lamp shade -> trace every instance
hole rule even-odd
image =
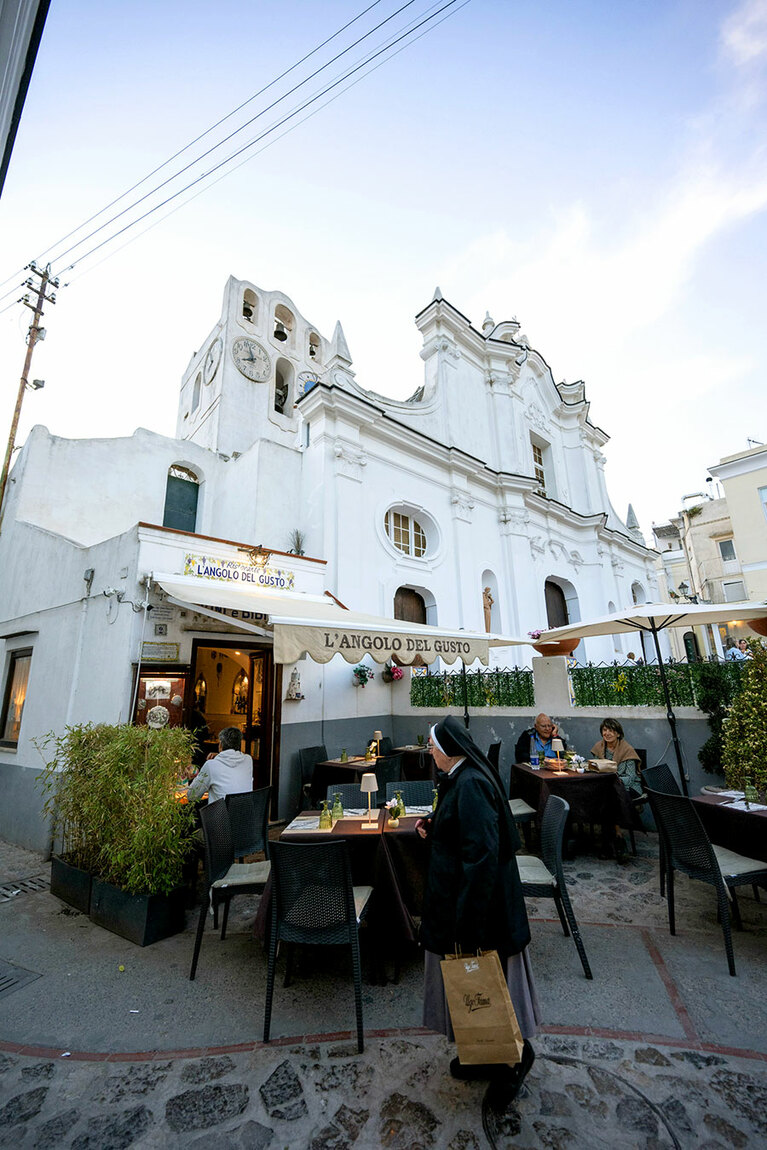
[[[556,753],[564,753],[564,745],[562,739],[558,738],[554,738],[552,741],[552,750]]]
[[[378,785],[376,775],[371,772],[367,772],[362,775],[360,784],[360,788],[363,793],[373,793],[378,791]]]
[[[374,730],[373,738],[377,741],[379,741],[383,739],[383,734],[381,731],[377,730],[375,732]]]

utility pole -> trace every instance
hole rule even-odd
[[[51,280],[50,264],[41,272],[33,262],[28,266],[31,273],[25,285],[28,289],[37,287],[31,276],[40,277],[40,282],[35,303],[30,303],[30,296],[26,295],[18,300],[33,311],[33,319],[27,335],[27,349],[8,441],[0,482],[0,526],[2,522],[3,503],[24,395],[27,389],[37,390],[43,386],[44,381],[28,381],[33,352],[37,342],[45,338],[45,329],[40,326],[44,303],[56,304],[56,293],[46,294],[49,283],[56,288],[60,287],[58,280]]]

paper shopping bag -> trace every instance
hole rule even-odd
[[[518,1063],[522,1057],[523,1041],[497,951],[491,951],[475,955],[448,955],[440,964],[460,1062],[466,1064],[489,1063]]]

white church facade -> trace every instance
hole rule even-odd
[[[424,725],[408,705],[409,671],[394,685],[383,684],[379,668],[364,690],[356,689],[349,663],[338,657],[323,665],[306,658],[285,667],[274,662],[269,619],[253,612],[212,605],[210,589],[234,581],[286,594],[329,595],[350,610],[466,631],[525,636],[529,630],[596,615],[656,596],[653,556],[635,526],[620,521],[607,496],[602,449],[608,437],[590,418],[583,383],[555,383],[550,368],[513,321],[476,327],[438,292],[415,319],[423,339],[424,383],[409,400],[395,402],[359,385],[341,326],[328,339],[303,317],[289,297],[231,278],[225,288],[222,314],[182,376],[175,438],[142,429],[123,439],[62,440],[41,427],[33,429],[12,471],[0,537],[0,701],[0,767],[11,802],[0,816],[0,837],[44,846],[35,779],[41,761],[35,740],[72,722],[143,720],[153,701],[166,703],[173,724],[204,713],[212,742],[220,727],[239,720],[256,762],[256,784],[274,783],[279,813],[290,813],[299,785],[294,754],[300,745],[361,746],[377,727],[401,742]],[[612,637],[584,642],[577,655],[597,661],[619,657],[626,640]],[[494,648],[493,665],[530,665],[530,647]],[[199,594],[173,596],[156,573],[199,581]]]

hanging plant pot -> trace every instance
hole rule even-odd
[[[580,641],[578,638],[570,639],[547,642],[536,642],[532,644],[534,649],[540,654],[546,656],[570,656]]]
[[[752,619],[747,624],[751,630],[760,635],[767,636],[767,617],[764,618]]]

